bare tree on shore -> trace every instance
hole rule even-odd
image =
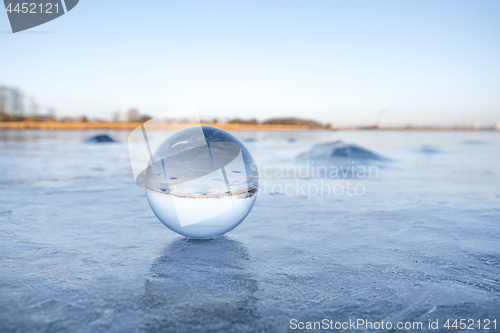
[[[128,122],[137,122],[139,119],[139,112],[134,107],[127,112],[126,117]]]
[[[120,122],[121,114],[121,112],[120,111],[116,111],[112,113],[112,117],[111,117],[113,122]]]
[[[0,120],[3,121],[22,120],[24,113],[24,95],[20,89],[4,86],[0,86]]]

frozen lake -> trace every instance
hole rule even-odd
[[[67,131],[0,131],[0,332],[151,332],[294,331],[289,321],[318,322],[326,319],[341,323],[361,319],[373,322],[422,322],[425,331],[429,322],[438,320],[441,331],[447,319],[474,319],[474,331],[494,331],[493,323],[485,330],[485,320],[495,321],[500,331],[500,132],[325,131],[269,132],[236,131],[232,133],[243,141],[261,168],[261,190],[251,213],[240,226],[220,238],[203,241],[188,240],[172,232],[159,222],[149,207],[144,190],[134,184],[128,155],[126,131],[106,132],[121,142],[104,144],[82,143],[89,135],[103,132]],[[296,165],[294,158],[317,144],[339,139],[369,149],[386,159],[369,163],[378,171],[370,177],[296,177],[280,174],[280,169]],[[322,187],[338,191],[327,193],[313,193]],[[359,192],[347,192],[347,181]],[[366,326],[359,326],[355,331],[366,331]]]

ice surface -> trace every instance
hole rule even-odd
[[[346,142],[353,142],[394,160],[389,168],[381,169],[378,178],[362,180],[367,192],[361,196],[308,195],[259,194],[254,209],[243,223],[225,236],[209,241],[189,241],[164,227],[150,210],[143,190],[134,184],[125,143],[110,145],[85,145],[80,143],[91,134],[86,132],[24,131],[0,131],[0,332],[264,332],[291,332],[289,320],[315,321],[327,318],[336,321],[363,318],[374,321],[422,321],[453,318],[497,319],[500,312],[500,132],[393,132],[373,131],[339,132],[320,131],[288,132],[233,132],[240,138],[256,137],[247,147],[261,166],[294,163],[294,157],[320,143],[340,138]],[[414,154],[414,148],[424,144],[435,144],[448,154]],[[481,140],[496,143],[488,145],[462,145],[463,140]],[[124,143],[128,133],[110,132]],[[291,180],[267,178],[274,183],[285,183]],[[301,179],[305,185],[321,180]],[[286,142],[292,134],[297,142]]]
[[[415,150],[416,153],[427,154],[439,154],[443,153],[440,149],[432,145],[427,144],[423,144],[425,145],[421,145],[418,149]]]

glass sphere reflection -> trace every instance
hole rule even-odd
[[[179,131],[167,138],[155,151],[145,174],[146,195],[151,208],[160,221],[172,230],[182,235],[193,238],[209,238],[221,235],[236,227],[245,219],[255,203],[258,184],[258,173],[252,157],[246,148],[236,137],[221,129],[208,126],[193,126]]]

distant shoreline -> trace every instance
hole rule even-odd
[[[143,125],[139,122],[64,122],[58,121],[36,122],[23,121],[19,122],[0,122],[0,129],[30,129],[53,130],[87,130],[91,129],[124,130],[132,130]],[[227,130],[310,130],[311,128],[305,125],[272,125],[250,124],[229,124],[207,123],[200,123],[203,125],[212,126]],[[154,123],[146,125],[149,129],[167,129],[176,130],[196,125],[197,123]]]
[[[360,126],[329,128],[331,129],[311,127],[306,125],[287,125],[255,124],[243,124],[227,123],[223,124],[215,123],[201,123],[204,125],[217,127],[226,130],[272,130],[280,131],[287,130],[328,130],[332,131],[341,130],[393,130],[398,131],[402,130],[417,131],[495,131],[495,128],[484,128],[480,129],[472,127],[460,127],[456,126],[452,127],[410,126],[390,127],[381,127],[371,126],[373,127]],[[24,121],[17,122],[0,122],[0,129],[15,130],[35,129],[42,130],[94,130],[98,129],[105,130],[132,130],[141,126],[142,123],[130,122],[75,122],[53,121],[38,122]],[[148,127],[152,129],[165,129],[176,130],[195,125],[188,123],[172,123],[166,124],[159,123],[155,124],[149,124]]]

